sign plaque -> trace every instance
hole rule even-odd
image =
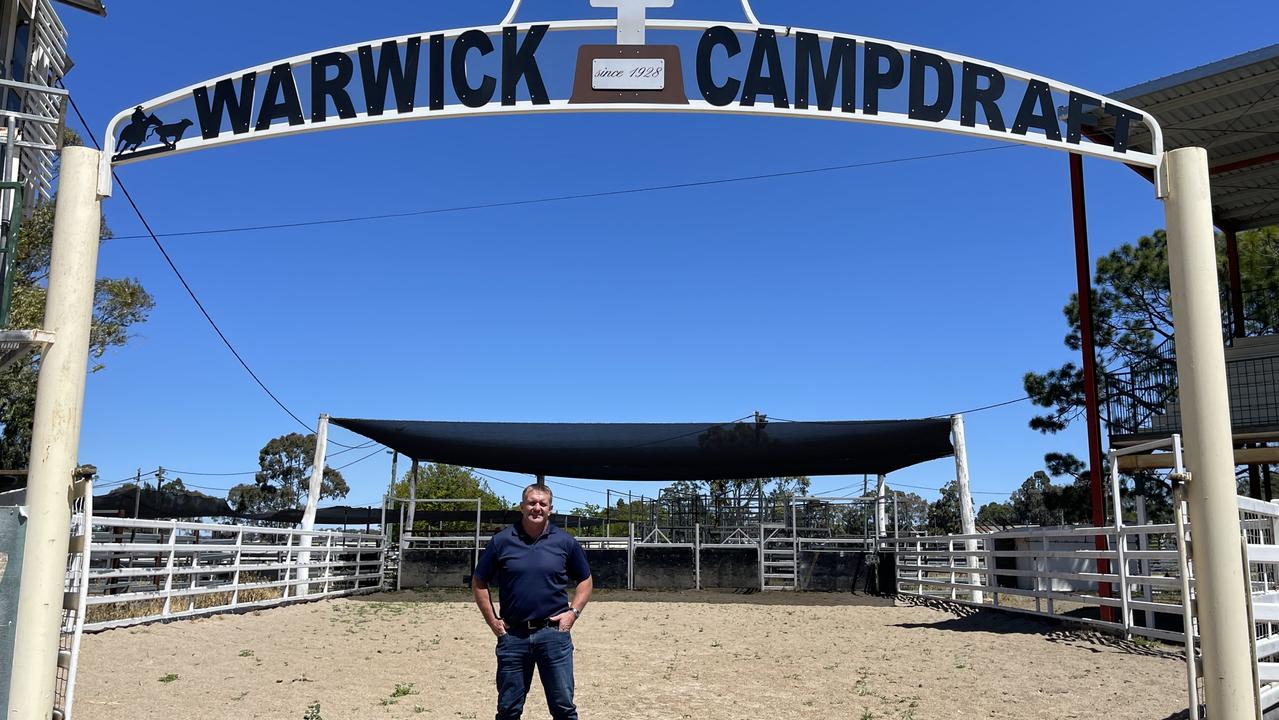
[[[597,90],[664,90],[666,77],[665,60],[661,58],[651,59],[630,59],[596,58],[592,64],[592,89]]]
[[[689,104],[683,85],[683,73],[679,47],[674,45],[645,45],[646,9],[651,8],[673,7],[675,0],[590,0],[594,7],[614,7],[618,9],[617,45],[584,45],[579,50],[573,91],[569,104],[610,103]]]

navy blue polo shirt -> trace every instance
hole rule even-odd
[[[569,608],[566,592],[569,581],[577,583],[589,578],[591,574],[584,550],[573,536],[550,523],[540,538],[530,538],[518,522],[494,535],[481,555],[474,571],[474,576],[485,582],[496,580],[500,595],[500,618],[512,624],[544,619],[562,613]]]

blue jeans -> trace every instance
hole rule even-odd
[[[496,720],[520,720],[531,684],[535,665],[545,692],[549,711],[554,720],[577,720],[578,716],[573,700],[574,686],[572,657],[573,649],[571,634],[549,626],[520,636],[509,632],[499,638],[496,646],[498,705]]]

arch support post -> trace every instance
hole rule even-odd
[[[1164,163],[1168,249],[1180,403],[1188,469],[1192,472],[1187,494],[1193,535],[1192,554],[1196,578],[1206,706],[1208,714],[1216,720],[1251,720],[1257,717],[1258,695],[1249,638],[1255,630],[1248,621],[1246,584],[1244,574],[1221,319],[1207,154],[1205,149],[1190,147],[1167,152]]]
[[[26,500],[28,521],[18,605],[8,713],[9,720],[45,720],[52,717],[71,516],[71,489],[80,436],[101,224],[100,201],[97,195],[98,152],[84,147],[66,147],[62,155],[44,326],[55,334],[55,342],[43,353],[37,386]]]

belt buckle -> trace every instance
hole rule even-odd
[[[526,628],[531,631],[534,631],[546,627],[547,623],[544,619],[540,621],[526,621]]]

